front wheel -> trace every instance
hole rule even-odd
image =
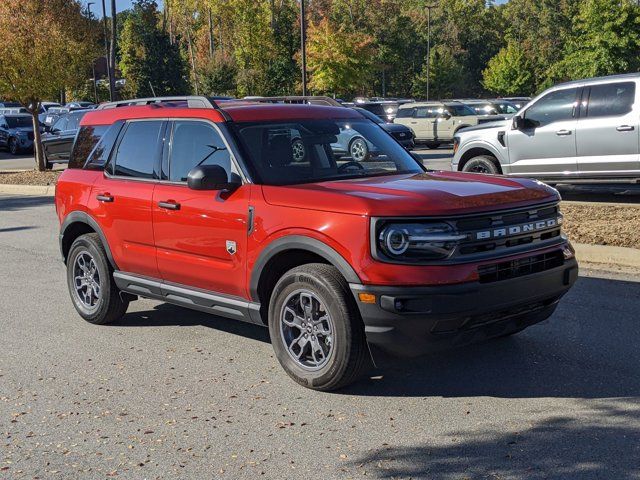
[[[500,170],[498,165],[496,159],[488,155],[481,155],[472,158],[463,165],[462,171],[465,172],[475,173],[490,174],[495,175],[500,174]]]
[[[365,366],[368,354],[362,321],[346,282],[335,267],[323,264],[308,264],[294,268],[283,275],[274,288],[269,307],[269,327],[272,344],[279,362],[290,377],[298,383],[312,389],[326,391],[335,390],[350,384],[360,376]]]
[[[357,162],[367,161],[369,157],[369,149],[366,141],[362,138],[355,138],[350,144],[349,148],[349,152],[353,160]]]
[[[9,151],[12,155],[17,155],[20,153],[20,149],[16,138],[11,138],[8,145]]]
[[[72,301],[77,312],[87,321],[94,324],[106,324],[114,322],[124,315],[128,307],[129,301],[122,298],[119,290],[115,284],[107,257],[99,236],[95,232],[78,237],[72,244],[67,260],[67,282]]]

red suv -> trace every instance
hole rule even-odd
[[[141,296],[268,327],[276,356],[289,375],[301,385],[320,390],[333,390],[354,381],[369,362],[368,344],[407,354],[513,334],[550,316],[579,273],[573,250],[562,231],[558,192],[537,181],[504,177],[428,170],[378,125],[349,108],[331,106],[230,102],[218,105],[204,97],[134,100],[134,106],[112,103],[84,115],[67,170],[61,175],[56,188],[56,207],[61,225],[60,244],[73,305],[85,320],[98,324],[112,323],[124,315],[130,302]],[[380,152],[375,158],[358,162],[335,149],[339,137],[355,132]]]

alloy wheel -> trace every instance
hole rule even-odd
[[[298,365],[308,370],[319,370],[328,363],[334,348],[334,324],[323,302],[313,293],[307,290],[296,290],[289,295],[283,305],[280,315],[280,334],[288,354]]]
[[[352,142],[350,150],[350,154],[354,161],[360,162],[365,160],[368,152],[367,144],[361,139],[357,139]]]
[[[295,162],[301,162],[304,160],[305,156],[305,148],[303,142],[300,140],[295,140],[292,144],[293,158]]]
[[[83,307],[90,311],[96,309],[101,297],[100,275],[94,258],[87,250],[82,250],[76,257],[74,264],[74,282],[76,298],[79,300]]]

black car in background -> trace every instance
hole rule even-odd
[[[68,163],[71,150],[79,125],[81,119],[89,110],[78,110],[65,113],[59,115],[53,124],[47,127],[45,132],[42,136],[42,141],[46,164],[47,168],[52,168],[53,164],[58,163]]]
[[[362,108],[378,116],[386,122],[393,122],[394,119],[397,113],[398,107],[403,104],[413,101],[409,99],[382,99],[378,98],[372,99],[356,98],[354,102],[354,106]]]
[[[381,118],[368,110],[360,107],[352,107],[352,108],[371,120],[380,125],[383,129],[389,133],[401,144],[408,150],[412,150],[415,146],[413,133],[410,128],[404,125],[386,122]]]

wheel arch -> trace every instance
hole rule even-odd
[[[252,300],[260,302],[263,320],[266,325],[266,314],[271,293],[279,278],[287,271],[294,267],[309,263],[323,263],[335,266],[348,283],[361,283],[360,279],[355,271],[347,261],[336,250],[319,240],[302,235],[290,235],[275,240],[265,247],[252,267],[249,285],[249,292]]]
[[[503,170],[497,153],[490,148],[483,146],[476,146],[466,150],[460,155],[460,159],[457,166],[458,171],[462,171],[466,163],[471,159],[478,156],[482,155],[486,155],[492,157],[495,161],[500,173],[502,174]]]
[[[108,243],[104,234],[97,221],[85,212],[79,211],[73,211],[66,216],[61,226],[59,239],[61,252],[63,260],[66,264],[67,257],[74,240],[85,233],[97,233],[99,236],[105,250],[108,259],[112,267],[117,270],[117,266],[112,254]]]

